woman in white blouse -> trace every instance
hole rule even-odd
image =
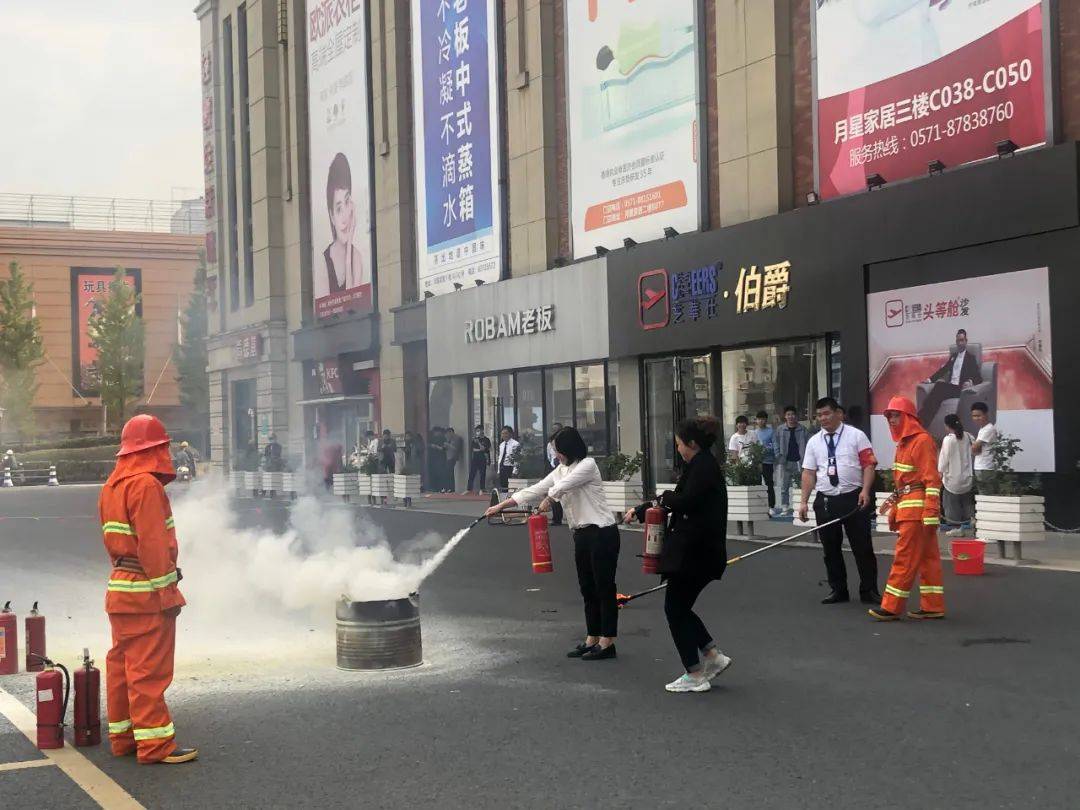
[[[618,615],[615,578],[620,547],[620,534],[603,490],[601,474],[578,431],[571,427],[564,427],[555,434],[552,441],[559,464],[547,477],[487,510],[486,516],[495,515],[507,508],[538,503],[542,512],[557,502],[562,505],[565,520],[573,532],[577,573],[584,604],[587,634],[584,641],[568,653],[567,657],[591,661],[615,658]]]
[[[950,414],[945,417],[945,423],[950,431],[943,438],[938,461],[938,469],[942,476],[944,492],[941,499],[946,521],[954,526],[945,533],[949,536],[959,537],[967,533],[974,514],[973,441],[971,435],[965,432],[958,416]]]

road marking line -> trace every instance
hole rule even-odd
[[[63,748],[42,750],[47,760],[58,767],[94,800],[103,810],[145,810],[145,808],[120,786],[77,750],[66,744]],[[33,743],[36,744],[36,716],[16,698],[0,687],[0,713],[4,716]]]
[[[48,758],[0,764],[0,772],[17,770],[47,766],[54,766],[57,764]]]

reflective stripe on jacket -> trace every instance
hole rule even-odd
[[[156,613],[184,605],[185,601],[177,586],[178,576],[177,565],[178,549],[170,504],[161,479],[172,480],[173,472],[167,446],[161,446],[121,458],[101,492],[99,507],[105,549],[114,565],[121,558],[138,561],[138,565],[125,564],[123,569],[115,566],[108,579],[105,608],[107,613]],[[141,572],[126,569],[141,568]]]
[[[910,486],[912,490],[900,497],[896,507],[895,515],[898,522],[919,521],[928,526],[937,526],[940,521],[940,500],[942,481],[937,464],[937,450],[933,439],[928,433],[921,431],[902,438],[897,445],[894,466],[894,478],[896,490],[901,491]]]

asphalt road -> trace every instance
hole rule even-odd
[[[555,574],[532,575],[524,529],[480,526],[421,589],[426,665],[396,674],[348,674],[334,669],[331,615],[289,615],[265,604],[268,623],[254,633],[262,608],[239,593],[235,612],[206,621],[191,594],[181,621],[176,680],[169,694],[180,743],[200,745],[203,757],[192,766],[139,767],[130,759],[113,759],[105,747],[80,750],[144,806],[154,808],[406,808],[436,803],[444,807],[611,807],[862,808],[874,806],[1005,808],[1075,808],[1078,792],[1080,641],[1076,574],[992,567],[984,578],[946,576],[947,621],[872,624],[859,604],[824,607],[820,553],[809,549],[778,549],[735,567],[705,592],[698,610],[734,664],[710,693],[670,695],[662,687],[681,670],[663,618],[662,597],[645,597],[621,612],[618,661],[586,663],[563,657],[581,635],[581,612],[566,530],[554,529]],[[42,600],[50,621],[50,652],[73,662],[77,649],[89,642],[103,660],[102,582],[108,570],[103,560],[93,487],[0,491],[0,599]],[[0,807],[93,808],[88,796],[57,768],[0,771]],[[431,529],[449,537],[466,518],[379,509],[365,511],[396,543]],[[639,574],[638,533],[626,533],[620,563],[620,591],[635,590],[656,581]],[[0,766],[37,757],[35,749],[0,717]],[[31,675],[0,677],[0,687],[33,707]],[[243,525],[280,523],[280,506],[242,512]]]

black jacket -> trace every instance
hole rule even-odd
[[[980,371],[979,365],[971,351],[967,351],[963,360],[960,377],[960,385],[963,386],[967,381],[977,386],[983,382]],[[945,364],[930,378],[932,382],[951,382],[953,367],[957,353],[953,353]]]
[[[684,468],[674,491],[664,492],[661,498],[661,506],[670,514],[658,570],[662,575],[705,575],[717,580],[721,577],[726,566],[727,493],[722,471],[714,455],[708,451],[700,451]],[[636,508],[637,519],[643,522],[648,503]]]

